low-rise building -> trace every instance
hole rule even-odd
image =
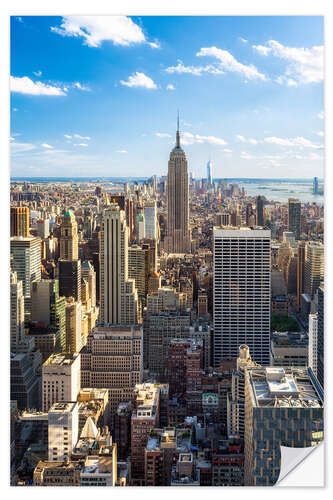
[[[296,332],[274,332],[271,337],[271,366],[279,366],[284,367],[295,366],[304,367],[308,366],[308,339],[304,334]]]

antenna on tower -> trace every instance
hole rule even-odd
[[[180,148],[180,138],[179,121],[179,109],[177,109],[177,125],[176,142],[176,147],[179,148]]]

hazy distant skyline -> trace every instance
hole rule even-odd
[[[166,175],[169,154],[175,140],[177,108],[180,108],[182,143],[188,158],[190,172],[196,177],[205,177],[207,160],[211,159],[215,178],[249,178],[300,178],[323,177],[324,108],[323,75],[323,17],[290,17],[138,17],[112,16],[16,17],[11,22],[11,176],[32,177],[77,177],[102,176],[109,177]]]

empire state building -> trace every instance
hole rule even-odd
[[[189,224],[189,193],[188,170],[188,165],[186,155],[180,144],[179,116],[176,137],[176,144],[170,154],[170,158],[168,163],[167,202],[168,213],[167,224],[167,251],[170,253],[190,253],[191,250]]]

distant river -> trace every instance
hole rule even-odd
[[[241,189],[243,186],[248,196],[256,196],[261,195],[265,196],[267,200],[285,202],[291,197],[299,198],[302,203],[314,202],[320,205],[324,204],[324,195],[314,195],[312,192],[312,181],[284,181],[264,179],[265,180],[232,180],[228,179],[228,183],[237,183]],[[320,189],[324,188],[321,182],[319,185]]]

